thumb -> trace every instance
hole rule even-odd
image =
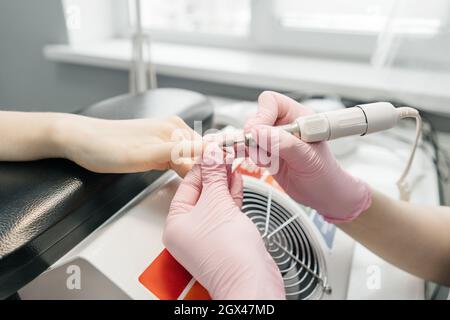
[[[239,173],[235,171],[231,176],[230,189],[229,187],[231,196],[238,207],[241,208],[243,203],[243,181],[242,177]]]
[[[228,190],[228,178],[227,167],[225,162],[224,151],[215,143],[209,143],[205,148],[202,161],[201,170],[202,181],[204,189],[217,188],[224,189]]]
[[[172,201],[169,212],[169,217],[177,214],[188,213],[196,204],[199,198],[202,189],[200,168],[197,164],[186,176],[179,186],[177,191]]]
[[[203,189],[199,202],[206,203],[209,212],[204,213],[208,215],[214,212],[222,216],[225,216],[233,212],[239,201],[237,201],[239,189],[237,191],[239,180],[233,181],[229,172],[231,167],[225,163],[223,150],[216,144],[209,144],[205,150],[202,163],[201,170]],[[231,187],[234,183],[233,191],[235,199],[230,192]]]
[[[202,187],[202,192],[198,201],[198,205],[201,209],[197,214],[202,216],[202,219],[211,219],[215,221],[214,223],[228,219],[236,213],[236,209],[239,209],[238,205],[241,201],[239,199],[239,180],[234,180],[229,173],[230,166],[226,165],[224,158],[224,152],[217,144],[209,143],[205,150],[201,167]]]

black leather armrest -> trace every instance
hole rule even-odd
[[[60,258],[161,175],[160,171],[132,174],[98,174],[90,172],[69,161],[61,159],[49,159],[35,162],[0,162],[0,298],[8,297],[48,268],[52,264]],[[158,116],[180,115],[191,127],[196,119],[203,122],[203,128],[208,129],[212,124],[213,108],[205,97],[197,93],[178,89],[158,89],[139,96],[121,96],[99,103],[78,113],[98,118],[119,119],[147,118]]]

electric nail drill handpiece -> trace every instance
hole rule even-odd
[[[276,127],[291,133],[304,142],[311,143],[358,135],[361,136],[390,129],[396,125],[400,119],[407,118],[416,118],[416,132],[415,141],[406,165],[397,183],[400,193],[400,199],[408,201],[410,192],[406,179],[407,175],[410,170],[421,134],[422,122],[419,113],[416,109],[408,107],[402,107],[396,108],[391,103],[385,102],[374,102],[376,103],[362,104],[350,108],[322,113],[308,115],[300,117],[290,124]],[[234,144],[244,142],[247,146],[255,144],[251,133],[246,133],[242,140],[233,141]],[[224,146],[229,145],[225,140]]]
[[[412,117],[416,118],[420,115],[417,110],[412,108],[406,107],[395,108],[391,103],[385,102],[378,102],[374,103],[364,104],[349,108],[299,117],[291,124],[276,127],[293,134],[303,141],[308,143],[332,140],[344,137],[357,135],[361,136],[372,133],[386,130],[394,127],[401,118]],[[254,138],[250,134],[245,134],[245,142],[248,146]]]

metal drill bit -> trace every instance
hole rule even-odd
[[[243,134],[237,138],[225,139],[222,142],[222,146],[224,147],[228,147],[235,146],[240,144],[244,144],[247,146],[251,145],[254,141],[251,133],[246,133],[248,134]]]
[[[252,146],[256,143],[251,133],[245,133],[237,138],[231,139],[226,139],[222,142],[222,146],[225,147],[235,146],[243,143],[247,146]],[[296,122],[289,124],[275,127],[282,130],[283,130],[290,133],[298,138],[300,138],[300,130],[298,125],[297,122]]]

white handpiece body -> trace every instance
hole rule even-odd
[[[363,104],[350,108],[300,117],[290,124],[277,127],[291,133],[301,139],[302,141],[310,143],[336,139],[338,138],[356,135],[364,135],[389,129],[394,127],[400,119],[407,118],[416,118],[416,138],[406,166],[397,183],[400,193],[401,200],[409,200],[409,190],[405,179],[410,169],[421,134],[422,121],[419,112],[415,109],[408,107],[404,107],[396,108],[391,104],[387,102],[375,102],[377,103]],[[251,133],[245,134],[243,142],[248,146],[253,140]]]
[[[378,102],[376,103],[366,104],[360,105],[350,108],[306,116],[298,118],[295,122],[296,125],[291,125],[288,130],[294,134],[299,135],[300,139],[306,142],[316,142],[330,140],[353,135],[363,135],[392,128],[397,124],[399,118],[399,114],[397,110],[392,104],[385,102]]]

